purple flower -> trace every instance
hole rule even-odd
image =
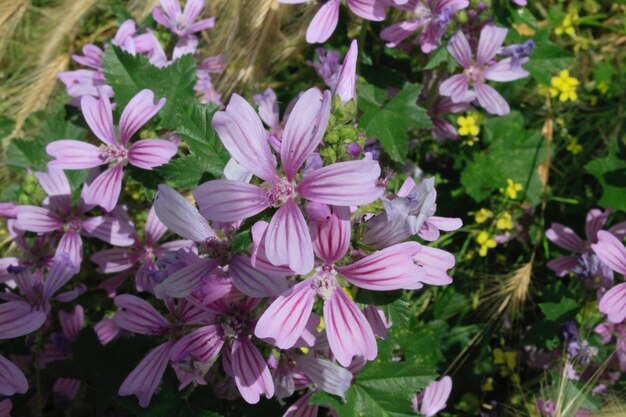
[[[66,284],[75,274],[76,270],[65,253],[57,256],[45,280],[41,274],[33,274],[26,267],[10,266],[9,271],[17,285],[21,295],[7,292],[0,294],[0,298],[8,301],[0,305],[0,339],[9,339],[19,337],[33,332],[41,327],[44,323],[50,310],[50,301],[55,300],[63,302],[70,302],[86,290],[82,284],[72,291],[62,293],[55,296],[56,292]]]
[[[192,34],[213,28],[215,21],[213,17],[196,22],[204,7],[204,0],[187,0],[183,11],[181,7],[179,0],[161,0],[160,5],[154,8],[152,12],[152,16],[158,23],[167,28],[173,33],[182,38]]]
[[[598,242],[591,245],[593,250],[603,263],[616,272],[626,276],[626,248],[622,242],[612,233],[604,231],[597,232]],[[608,316],[609,321],[616,323],[620,323],[626,319],[626,283],[622,283],[615,286],[605,293],[600,300],[599,307],[600,311]]]
[[[335,88],[333,90],[333,94],[339,97],[344,104],[351,100],[356,100],[356,70],[358,55],[358,45],[356,40],[353,40],[345,57],[339,74]]]
[[[323,0],[318,2],[321,6],[310,23],[306,33],[306,39],[308,43],[322,43],[329,39],[335,30],[338,22],[341,0]],[[347,6],[356,15],[366,20],[375,21],[382,21],[385,17],[386,0],[347,0]],[[280,3],[293,4],[307,3],[311,0],[279,0]]]
[[[275,300],[259,319],[255,329],[255,335],[260,338],[270,340],[281,349],[288,349],[294,345],[303,332],[308,321],[315,300],[318,295],[324,302],[324,316],[328,341],[332,353],[341,365],[347,366],[351,363],[353,356],[362,356],[367,360],[373,360],[377,354],[377,347],[372,329],[364,315],[343,290],[336,278],[339,275],[355,286],[369,290],[384,291],[399,289],[417,289],[422,287],[422,280],[427,278],[425,270],[415,264],[413,257],[420,252],[422,246],[415,242],[405,242],[373,253],[348,265],[340,266],[339,261],[343,259],[350,246],[351,224],[347,207],[330,213],[328,220],[321,222],[313,222],[311,226],[314,241],[313,245],[315,253],[321,261],[313,276],[298,283]]]
[[[452,386],[452,379],[448,376],[444,376],[441,380],[431,382],[418,396],[417,394],[413,401],[413,408],[416,413],[418,412],[426,417],[429,417],[433,416],[446,407],[446,403],[451,392]]]
[[[200,64],[196,74],[198,78],[193,90],[202,94],[200,100],[202,104],[214,103],[222,107],[221,94],[219,94],[213,85],[210,73],[221,73],[224,69],[224,58],[223,54],[207,58]]]
[[[28,389],[28,382],[22,371],[14,364],[3,356],[0,354],[0,395],[7,396],[11,396],[17,393],[20,394],[24,394]],[[0,415],[2,415],[1,411]]]
[[[499,93],[485,82],[488,80],[505,82],[517,80],[528,76],[528,72],[522,69],[519,63],[526,63],[529,58],[523,58],[516,63],[511,56],[495,63],[493,60],[502,45],[507,34],[508,30],[490,25],[486,25],[481,32],[475,60],[467,39],[460,29],[450,41],[447,49],[459,64],[464,68],[464,72],[453,76],[442,82],[439,88],[440,94],[451,98],[454,103],[467,102],[477,99],[479,104],[491,114],[504,115],[510,112],[509,105]]]
[[[600,290],[610,287],[613,282],[613,274],[610,268],[598,260],[597,254],[589,247],[598,241],[598,233],[604,226],[611,211],[603,211],[599,209],[592,209],[587,213],[585,229],[587,240],[583,241],[573,229],[559,223],[553,223],[546,233],[546,237],[559,247],[573,252],[577,255],[558,257],[548,262],[547,266],[559,276],[563,276],[570,272],[576,273],[590,289],[597,286],[596,277],[601,276]],[[626,221],[607,229],[616,236],[622,238],[626,235]]]
[[[153,206],[149,212],[144,229],[143,240],[136,234],[133,247],[125,249],[108,249],[97,252],[92,255],[91,260],[98,265],[98,273],[118,273],[133,269],[137,291],[152,291],[154,282],[150,276],[150,271],[154,270],[156,258],[167,251],[175,251],[183,247],[193,247],[193,242],[186,240],[171,241],[158,246],[157,242],[165,235],[167,228],[157,217]],[[123,281],[117,280],[115,284],[120,285]]]
[[[75,208],[72,203],[72,197],[70,185],[66,176],[63,171],[57,168],[50,167],[48,173],[35,172],[41,186],[48,196],[44,202],[43,207],[31,206],[20,206],[17,215],[16,227],[22,230],[40,233],[53,233],[61,236],[56,249],[56,254],[67,253],[73,265],[80,267],[83,255],[83,244],[81,236],[98,238],[108,243],[120,246],[128,246],[133,244],[133,225],[124,213],[113,213],[103,216],[88,217],[84,215],[93,208],[80,200]],[[87,188],[86,184],[83,191]]]
[[[452,17],[460,10],[467,8],[470,5],[468,0],[409,0],[401,2],[396,1],[400,8],[413,13],[414,18],[394,24],[388,27],[381,32],[381,38],[386,41],[388,47],[395,47],[412,34],[422,28],[424,28],[418,39],[423,52],[428,53],[437,48],[445,31]]]
[[[324,94],[314,88],[306,91],[295,105],[287,121],[281,143],[280,154],[284,175],[279,175],[276,165],[276,157],[272,154],[268,140],[268,135],[253,108],[240,96],[234,94],[226,110],[215,114],[212,124],[223,143],[235,160],[265,182],[261,186],[225,179],[210,181],[199,186],[193,194],[204,217],[217,222],[236,222],[253,216],[270,207],[278,208],[269,225],[265,240],[265,250],[269,261],[276,265],[287,265],[295,272],[305,274],[313,268],[313,250],[310,236],[305,219],[296,201],[297,197],[319,203],[346,206],[365,204],[373,201],[382,194],[383,188],[376,185],[381,171],[377,161],[361,160],[337,163],[305,173],[298,182],[295,175],[322,140],[328,123],[330,112],[330,94],[327,90]]]
[[[129,101],[122,113],[119,124],[119,139],[116,134],[110,101],[106,95],[101,95],[99,99],[85,95],[81,100],[82,113],[92,131],[103,143],[100,147],[84,142],[73,140],[59,140],[51,143],[46,147],[47,153],[56,159],[47,164],[51,167],[66,169],[82,169],[106,165],[110,167],[98,176],[95,180],[84,189],[83,196],[86,203],[98,205],[110,212],[116,205],[122,188],[123,168],[128,163],[139,168],[149,170],[167,163],[177,152],[177,144],[161,139],[143,139],[131,144],[130,138],[161,109],[165,103],[165,98],[160,99],[157,104],[153,104],[154,94],[148,89],[141,91]]]
[[[310,67],[314,68],[318,75],[331,90],[335,89],[341,68],[340,59],[341,56],[339,52],[332,50],[325,50],[322,48],[317,48],[316,51],[319,61],[307,61],[307,63]]]
[[[439,97],[434,104],[428,111],[430,117],[433,124],[432,134],[435,139],[440,141],[449,140],[453,140],[458,138],[458,134],[455,126],[442,116],[449,113],[456,113],[463,112],[471,108],[470,104],[465,102],[455,103],[448,97]]]

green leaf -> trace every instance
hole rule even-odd
[[[311,399],[312,403],[327,405],[336,410],[340,417],[383,416],[395,417],[414,416],[411,406],[412,397],[437,377],[432,369],[419,366],[405,362],[374,362],[366,365],[356,378],[353,384],[347,392],[345,398],[345,402],[338,398],[323,392],[315,393]]]
[[[437,68],[440,64],[445,63],[448,71],[452,74],[458,65],[457,63],[447,50],[448,49],[444,46],[437,48],[437,50],[431,54],[431,58],[428,63],[424,68],[426,70],[433,70]]]
[[[395,325],[401,327],[405,326],[409,323],[411,316],[410,304],[408,302],[401,299],[399,299],[393,302],[382,306],[382,307],[387,319]]]
[[[580,308],[579,303],[569,298],[562,298],[559,303],[548,302],[538,304],[542,312],[543,312],[547,319],[556,322],[562,322],[569,318],[573,316],[576,311]]]
[[[202,181],[204,171],[206,167],[199,158],[194,155],[187,155],[180,158],[174,159],[166,165],[156,169],[156,172],[169,182],[176,188],[191,188],[196,186]]]
[[[380,306],[389,304],[399,299],[403,294],[402,290],[390,291],[370,291],[372,290],[359,289],[356,294],[355,301],[362,304]]]
[[[394,98],[386,102],[386,95],[383,90],[371,85],[364,85],[360,87],[359,96],[359,105],[363,113],[360,119],[360,125],[369,136],[379,139],[383,148],[394,161],[403,162],[408,150],[408,130],[412,128],[430,128],[432,124],[425,109],[417,106],[417,100],[422,88],[420,84],[410,84],[406,83]]]
[[[249,229],[238,233],[234,236],[231,242],[231,249],[233,253],[243,252],[249,249],[252,245],[252,237],[251,230]]]
[[[620,146],[617,139],[613,139],[610,144],[609,148],[609,152],[606,157],[595,159],[586,165],[585,169],[599,181],[602,187],[602,196],[598,202],[601,206],[610,208],[616,210],[626,211],[626,158],[620,156]]]
[[[549,28],[541,31],[534,39],[536,43],[536,47],[533,52],[528,63],[524,64],[524,68],[528,70],[532,78],[542,85],[549,85],[551,77],[555,76],[558,72],[569,67],[574,62],[574,57],[563,49],[549,42]]]
[[[157,100],[162,97],[166,97],[166,102],[160,114],[164,128],[173,129],[177,127],[176,115],[179,110],[188,106],[195,101],[195,94],[193,88],[196,81],[196,67],[194,55],[188,54],[183,56],[164,68],[158,68],[150,63],[147,58],[139,54],[134,56],[111,44],[105,51],[104,64],[104,71],[107,82],[113,88],[118,109],[123,109],[130,99],[143,89],[149,89],[153,91]]]
[[[15,122],[11,119],[7,117],[3,116],[0,116],[0,139],[3,139],[9,135],[13,130],[15,126]]]

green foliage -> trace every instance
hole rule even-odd
[[[609,145],[609,152],[607,156],[596,159],[592,161],[585,166],[586,171],[593,175],[598,181],[602,188],[602,195],[598,203],[605,207],[609,207],[614,210],[626,211],[626,145],[614,138]]]
[[[176,115],[180,110],[194,103],[195,94],[193,88],[196,81],[196,66],[194,57],[190,54],[185,55],[166,67],[158,68],[151,64],[146,57],[139,54],[132,55],[113,45],[106,48],[104,60],[104,71],[107,82],[113,88],[118,109],[123,109],[130,99],[143,89],[151,89],[155,95],[155,100],[165,97],[167,101],[160,113],[163,127],[174,130],[178,125]]]
[[[385,91],[372,85],[362,85],[359,90],[359,107],[363,113],[359,121],[361,127],[365,129],[368,136],[379,139],[383,148],[394,161],[401,162],[405,160],[408,149],[408,129],[426,129],[432,126],[426,110],[417,105],[417,100],[423,86],[417,84],[405,84],[397,95],[392,100],[387,100]]]
[[[544,314],[548,320],[559,322],[563,322],[569,318],[571,318],[580,307],[576,301],[569,298],[563,297],[558,303],[550,302],[540,303],[539,306],[541,310]]]
[[[551,77],[555,75],[560,71],[569,67],[572,63],[574,59],[572,55],[553,43],[549,42],[550,29],[541,29],[533,39],[536,43],[536,47],[529,62],[523,66],[530,72],[531,77],[536,80],[539,84],[545,85],[549,85]]]
[[[398,417],[411,416],[415,415],[411,407],[411,400],[413,395],[426,386],[438,376],[431,369],[403,362],[375,362],[367,364],[359,374],[346,394],[345,401],[323,392],[315,393],[310,402],[329,406],[336,410],[341,417],[379,416]]]

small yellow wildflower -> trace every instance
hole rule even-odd
[[[605,81],[601,81],[597,84],[597,88],[599,92],[603,95],[604,95],[608,92],[609,88],[609,86],[607,82]]]
[[[512,351],[510,352],[503,352],[501,348],[497,348],[493,350],[494,364],[503,366],[500,370],[500,374],[505,377],[511,374],[514,370],[516,366],[517,360],[517,352]]]
[[[568,144],[566,148],[566,149],[574,155],[580,154],[583,150],[583,146],[579,143],[576,137],[570,136],[568,139]]]
[[[507,181],[507,187],[505,188],[500,188],[500,192],[504,194],[510,198],[511,199],[517,199],[518,195],[518,192],[523,190],[523,186],[519,183],[515,183],[512,179],[508,178]]]
[[[578,11],[571,9],[566,15],[563,20],[560,26],[555,29],[555,35],[561,35],[566,34],[570,36],[575,36],[575,30],[574,25],[578,22],[579,18]]]
[[[558,95],[560,101],[564,102],[569,100],[573,102],[578,99],[577,92],[576,92],[579,81],[575,78],[570,76],[569,70],[564,70],[559,73],[559,76],[551,78],[551,87],[550,92],[551,96],[555,97]]]
[[[509,230],[513,228],[513,223],[511,214],[508,212],[504,212],[498,219],[496,223],[496,228],[503,230]]]
[[[483,223],[493,216],[493,212],[485,208],[481,208],[475,215],[475,220],[477,224]]]
[[[471,114],[466,116],[460,116],[457,120],[457,122],[460,126],[458,130],[459,135],[464,136],[476,136],[480,133],[480,129],[477,123],[477,118]]]
[[[305,355],[308,354],[310,349],[306,347],[300,347],[300,351],[304,353]]]
[[[479,255],[484,258],[487,254],[489,249],[494,249],[497,245],[496,241],[489,235],[489,233],[485,231],[480,231],[476,238],[476,242],[480,245],[479,251]]]

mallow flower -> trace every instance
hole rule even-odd
[[[440,411],[446,408],[448,399],[450,395],[452,387],[452,380],[449,376],[445,376],[438,381],[433,381],[420,393],[413,399],[413,408],[416,413],[418,412],[425,417],[432,417]]]
[[[508,57],[497,62],[493,60],[500,49],[506,37],[508,30],[491,25],[487,25],[481,31],[477,50],[475,57],[465,34],[459,29],[449,42],[447,49],[464,70],[463,73],[454,75],[442,82],[439,87],[439,91],[442,96],[450,97],[454,103],[467,102],[477,99],[479,104],[490,113],[500,115],[508,114],[510,110],[508,103],[495,89],[487,84],[487,80],[503,82],[513,81],[526,77],[530,74],[519,65],[528,61],[528,57],[515,61],[513,57]]]
[[[341,0],[326,0],[319,2],[321,6],[310,23],[306,33],[306,39],[308,43],[322,43],[329,39],[335,30],[338,22]],[[375,21],[381,21],[385,19],[386,0],[346,0],[348,8],[356,15],[366,20]],[[293,4],[298,4],[310,2],[312,0],[279,0],[280,3]]]
[[[160,24],[168,29],[180,38],[200,32],[214,27],[215,21],[214,17],[197,21],[204,8],[204,0],[187,0],[183,9],[181,9],[180,0],[160,0],[160,6],[155,7],[152,11],[152,17]]]
[[[468,0],[412,0],[396,2],[396,6],[413,14],[412,19],[407,20],[396,23],[384,29],[381,33],[381,38],[386,41],[388,47],[395,47],[408,37],[422,28],[422,32],[416,40],[420,45],[422,52],[429,53],[438,47],[442,37],[446,30],[450,21],[458,11],[466,8],[470,5]]]
[[[275,265],[286,265],[298,274],[306,274],[313,269],[314,258],[311,237],[304,217],[298,203],[302,200],[339,206],[351,206],[371,203],[382,195],[383,189],[377,182],[381,168],[376,160],[359,160],[336,163],[300,175],[299,170],[323,139],[330,115],[331,93],[312,88],[303,93],[292,110],[286,123],[280,147],[281,171],[276,168],[276,159],[271,150],[268,140],[269,135],[255,111],[243,98],[235,94],[226,109],[215,114],[212,123],[222,142],[235,160],[263,181],[260,186],[239,181],[224,179],[215,180],[204,183],[195,190],[194,196],[203,216],[217,222],[236,222],[253,216],[270,207],[278,208],[268,227],[265,240],[265,249],[268,260]]]
[[[49,167],[72,170],[90,168],[105,165],[109,167],[90,183],[83,192],[83,197],[86,203],[100,206],[107,211],[111,211],[116,206],[121,192],[124,166],[130,164],[138,168],[149,170],[167,163],[177,153],[177,145],[170,141],[159,139],[143,139],[131,144],[129,139],[162,108],[166,98],[162,98],[154,105],[154,93],[145,88],[131,99],[122,112],[119,124],[119,137],[116,133],[110,100],[106,95],[101,94],[98,99],[85,95],[81,100],[81,108],[84,118],[94,134],[103,143],[100,147],[81,141],[64,139],[55,141],[47,145],[46,152],[56,159],[48,163]]]
[[[622,242],[610,232],[604,231],[598,231],[598,242],[590,246],[603,263],[616,272],[626,276],[626,248]],[[599,303],[599,307],[600,311],[608,316],[608,320],[614,323],[620,323],[626,319],[626,282],[616,285],[604,294]]]
[[[7,396],[11,396],[17,393],[22,394],[26,393],[28,389],[28,382],[25,375],[23,373],[15,364],[4,357],[5,356],[0,355],[0,395]],[[3,415],[1,411],[0,415]]]

